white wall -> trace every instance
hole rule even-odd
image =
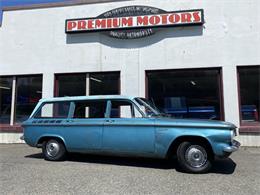
[[[162,69],[197,68],[202,67],[223,67],[223,87],[225,114],[225,120],[232,122],[239,126],[239,117],[237,88],[236,65],[260,65],[260,0],[220,0],[216,1],[206,0],[197,1],[191,0],[180,1],[170,0],[138,0],[132,1],[64,7],[10,11],[5,11],[3,17],[3,23],[0,29],[0,75],[33,74],[43,73],[43,97],[53,97],[54,73],[105,71],[121,71],[121,94],[145,96],[145,70]],[[205,23],[203,27],[184,27],[164,29],[152,36],[141,39],[131,40],[119,40],[105,36],[99,33],[66,35],[64,31],[65,19],[87,17],[95,17],[111,9],[128,5],[144,5],[157,7],[167,11],[203,8],[205,13]]]
[[[259,133],[258,135],[250,134],[246,134],[248,135],[240,135],[235,139],[238,141],[242,144],[242,146],[256,147],[260,147],[260,137]]]
[[[19,138],[22,136],[22,133],[0,133],[0,143],[25,143],[24,141]]]

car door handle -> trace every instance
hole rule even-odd
[[[107,120],[104,122],[108,123],[112,123],[116,121],[114,120]]]
[[[72,123],[74,121],[72,120],[66,120],[66,122]]]

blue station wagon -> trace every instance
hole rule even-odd
[[[217,157],[227,157],[239,148],[240,144],[233,139],[236,135],[236,126],[227,122],[208,120],[198,120],[176,119],[170,117],[162,113],[152,104],[148,100],[144,98],[114,95],[112,96],[88,96],[41,99],[28,119],[22,124],[24,131],[23,138],[27,144],[33,147],[41,147],[45,159],[52,161],[63,160],[68,152],[103,154],[127,156],[136,156],[158,158],[167,158],[176,157],[179,164],[184,171],[196,173],[201,173],[206,172],[211,168],[213,160]]]

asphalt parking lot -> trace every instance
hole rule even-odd
[[[127,158],[80,155],[72,154],[65,162],[50,162],[43,160],[40,149],[32,148],[24,144],[14,144],[4,145],[0,145],[0,194],[99,194],[244,194],[260,194],[260,148],[242,148],[228,159],[217,161],[210,173],[204,174],[187,174],[176,170],[176,166],[168,161],[162,160]]]

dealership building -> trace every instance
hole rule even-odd
[[[21,122],[27,119],[40,98],[72,96],[119,94],[146,97],[156,104],[159,109],[175,118],[189,118],[217,120],[223,120],[234,123],[238,128],[240,134],[238,138],[244,146],[260,146],[260,9],[260,0],[223,0],[217,1],[205,0],[201,1],[187,0],[183,1],[165,0],[101,0],[82,0],[73,2],[35,5],[19,7],[4,7],[0,32],[0,143],[18,143],[23,142],[19,139],[22,134]]]

